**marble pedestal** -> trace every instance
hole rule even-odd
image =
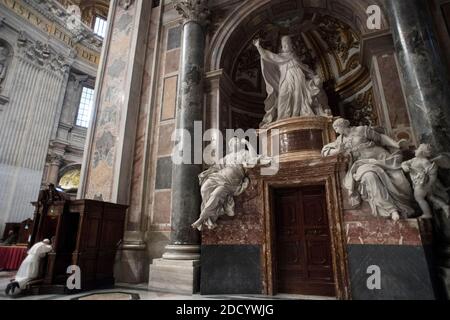
[[[351,293],[354,300],[433,300],[438,298],[439,286],[432,247],[432,225],[431,220],[409,219],[396,222],[385,218],[372,217],[367,206],[357,210],[346,210],[345,217],[345,222]],[[370,266],[379,267],[381,284],[381,289],[370,289],[367,285],[368,278],[373,274],[367,271]]]
[[[154,259],[152,265],[150,265],[149,278],[149,290],[165,292],[170,292],[182,294],[193,294],[199,292],[200,263],[200,260],[180,260]]]
[[[149,283],[148,288],[155,291],[179,293],[180,294],[193,294],[199,292],[200,266],[200,245],[168,245],[162,258],[160,259],[154,259],[149,271]]]
[[[279,162],[286,162],[308,160],[321,157],[321,148],[335,139],[335,133],[332,127],[333,117],[312,116],[314,117],[299,117],[286,119],[275,122],[263,129],[259,130],[260,136],[266,139],[263,143],[267,146],[267,156],[278,156]]]

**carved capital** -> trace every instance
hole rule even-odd
[[[174,7],[178,12],[185,20],[187,22],[193,21],[201,24],[205,27],[209,22],[210,11],[208,7],[208,0],[173,0],[172,2]]]
[[[62,164],[64,159],[62,155],[54,153],[50,153],[47,157],[47,161],[50,165],[60,167]]]
[[[47,69],[60,75],[66,74],[69,70],[71,64],[65,56],[56,53],[55,50],[50,47],[49,44],[38,41],[34,42],[30,40],[25,32],[21,32],[17,41],[18,51],[18,56],[39,66]]]

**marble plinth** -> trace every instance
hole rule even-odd
[[[275,156],[279,155],[279,162],[286,162],[304,160],[320,157],[323,146],[329,143],[335,139],[335,134],[332,128],[333,117],[328,117],[314,116],[312,117],[299,117],[281,120],[273,123],[263,129],[259,130],[260,137],[263,137],[263,143],[267,145],[267,150],[268,156]]]
[[[201,259],[202,263],[201,292],[202,295],[222,294],[259,294],[263,293],[262,278],[262,272],[263,272],[261,255],[263,248],[259,245],[202,245],[202,255]]]
[[[170,260],[162,258],[164,259],[154,259],[152,265],[150,265],[149,278],[149,290],[165,292],[170,292],[182,294],[193,294],[199,291],[200,265],[200,260]]]
[[[357,300],[434,300],[438,298],[437,291],[437,282],[435,273],[431,272],[431,265],[429,252],[431,248],[419,246],[381,245],[349,245],[347,249],[349,265],[352,299]],[[367,282],[369,278],[373,273],[368,271],[370,266],[375,266],[379,267],[380,283],[381,285],[379,289],[375,288],[369,289]]]
[[[358,245],[400,245],[419,246],[430,245],[432,242],[432,223],[430,219],[408,219],[400,220],[396,222],[392,220],[381,217],[375,217],[361,210],[346,210],[345,215],[345,221],[347,244]]]
[[[439,298],[440,292],[436,266],[432,248],[432,221],[428,219],[406,219],[395,222],[389,219],[379,217],[375,217],[370,214],[370,208],[365,206],[356,210],[345,210],[345,232],[347,243],[347,249],[352,298],[356,300],[401,300],[408,299],[433,300]],[[370,276],[367,269],[371,266],[376,266],[380,268],[381,289],[369,289],[366,282]]]

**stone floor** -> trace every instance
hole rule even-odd
[[[72,295],[47,295],[10,297],[5,294],[5,289],[7,285],[14,276],[15,272],[0,272],[0,300],[69,300],[73,299],[88,300],[122,300],[127,298],[125,294],[133,294],[138,295],[140,300],[232,300],[306,300],[325,300],[328,298],[307,296],[283,295],[272,296],[254,295],[230,295],[202,296],[197,294],[193,295],[184,295],[149,291],[146,284],[136,285],[124,284],[118,283],[114,289],[103,290],[99,290]]]

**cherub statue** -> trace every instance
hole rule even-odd
[[[450,154],[442,154],[435,158],[431,159],[432,153],[432,147],[428,144],[421,144],[416,151],[413,159],[402,163],[402,169],[410,174],[414,190],[414,196],[419,205],[422,210],[423,214],[421,218],[432,218],[432,210],[429,204],[429,202],[437,208],[442,209],[448,219],[450,215],[449,197],[445,188],[438,178],[438,168],[440,167],[450,169]]]
[[[201,231],[204,223],[210,229],[214,229],[217,225],[216,223],[220,216],[226,215],[231,217],[235,215],[234,208],[235,206],[234,197],[241,195],[248,187],[250,182],[245,169],[255,167],[262,159],[256,152],[249,142],[244,139],[240,140],[235,137],[230,140],[229,145],[230,153],[210,168],[199,175],[199,179],[201,187],[202,204],[200,218],[191,226]]]

